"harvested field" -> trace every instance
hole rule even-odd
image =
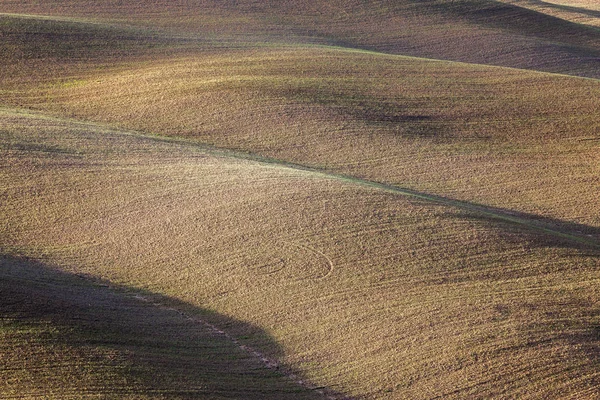
[[[593,394],[598,371],[593,357],[597,344],[597,250],[449,206],[413,199],[296,169],[217,155],[194,145],[126,135],[84,125],[6,112],[2,117],[4,133],[2,232],[4,252],[46,259],[69,273],[87,275],[184,301],[184,311],[199,316],[319,386],[358,397],[383,398],[391,396],[463,398],[470,395],[557,396]],[[278,354],[266,337],[272,337],[282,348]]]
[[[34,88],[18,100],[28,99],[29,106],[59,115],[70,115],[154,134],[184,137],[219,147],[237,149],[269,157],[482,204],[598,227],[599,139],[600,120],[596,111],[600,88],[598,81],[506,69],[332,49],[273,49],[233,52],[226,55],[178,58],[139,64],[125,71],[104,73]]]
[[[596,6],[589,1],[486,0],[272,1],[154,0],[150,1],[0,0],[0,393],[0,398],[267,399],[597,398],[599,377],[600,275],[600,199],[599,36]]]

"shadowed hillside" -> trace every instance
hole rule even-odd
[[[177,311],[140,300],[140,292],[60,272],[41,263],[26,258],[3,255],[0,259],[0,308],[2,312],[0,323],[0,344],[1,370],[0,397],[26,399],[43,398],[164,399],[240,399],[289,398],[320,399],[324,397],[296,385],[285,377],[265,367],[260,361],[202,323],[191,320]],[[187,308],[190,317],[207,312],[164,298],[159,300],[166,304],[177,304],[179,308]],[[152,294],[144,294],[145,298],[156,300]],[[247,327],[248,331],[258,332],[256,328]],[[277,343],[268,346],[276,351]]]
[[[0,4],[0,12],[43,14],[107,20],[122,24],[130,24],[192,35],[201,38],[235,38],[242,41],[253,41],[336,44],[347,47],[371,49],[396,54],[533,69],[600,78],[600,31],[519,6],[491,0],[387,0],[372,2],[351,0],[323,1],[263,1],[249,0],[230,2],[203,0],[172,1],[154,0],[115,3],[106,0],[90,3],[75,1],[56,1],[36,2],[3,0]]]
[[[87,23],[65,19],[57,19],[31,16],[10,16],[0,15],[0,79],[3,91],[9,88],[18,90],[27,84],[66,76],[73,77],[86,71],[102,71],[126,62],[145,60],[183,53],[190,48],[209,47],[199,39],[193,42],[157,34],[151,30],[97,23]]]
[[[543,0],[502,0],[503,2],[527,8],[566,20],[577,23],[596,27],[600,27],[600,3],[594,0],[557,0],[553,1]]]

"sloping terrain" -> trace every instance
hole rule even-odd
[[[46,2],[2,0],[0,12],[79,17],[89,20],[105,19],[117,23],[141,26],[203,38],[225,37],[239,41],[337,44],[347,47],[364,48],[392,53],[440,59],[534,69],[600,78],[600,31],[523,7],[491,0],[387,0],[372,2],[353,0],[268,1],[248,0],[229,2],[206,0],[190,0],[173,2],[169,0],[147,0],[132,2],[97,1],[91,2],[52,0]]]
[[[200,317],[290,367],[314,383],[342,393],[373,398],[400,397],[530,396],[587,395],[595,392],[597,340],[597,250],[456,207],[408,197],[311,172],[217,155],[185,143],[165,142],[108,131],[87,126],[3,112],[2,211],[4,253],[45,259],[72,273],[85,274],[175,298],[213,313],[200,313]],[[279,355],[265,334],[282,346]],[[251,322],[258,330],[237,320]]]
[[[599,385],[600,294],[599,145],[599,31],[570,17],[518,1],[250,1],[23,1],[0,0],[0,38],[0,398],[37,398],[596,398]],[[480,64],[536,69],[542,72]]]
[[[600,83],[596,81],[488,67],[329,49],[269,49],[258,51],[238,50],[229,53],[187,57],[140,63],[124,71],[103,73],[36,87],[17,99],[23,104],[64,115],[115,124],[124,128],[169,136],[182,136],[221,147],[238,149],[270,157],[483,204],[599,227],[598,210],[600,123],[597,113]]]
[[[123,63],[150,59],[175,53],[181,53],[190,43],[185,40],[157,34],[148,29],[136,28],[111,24],[83,22],[67,18],[59,18],[40,16],[20,16],[0,15],[0,76],[3,92],[8,89],[17,90],[27,84],[60,77],[64,78],[76,76],[86,71],[102,71]],[[202,40],[195,40],[191,47],[197,47],[202,44]]]
[[[527,8],[556,17],[576,23],[596,27],[600,27],[600,3],[593,0],[502,0],[503,2]]]
[[[598,227],[598,134],[600,123],[597,114],[600,85],[598,81],[474,65],[444,62],[325,47],[289,47],[251,48],[230,44],[169,38],[129,31],[129,36],[114,32],[116,28],[97,27],[84,24],[70,24],[33,20],[6,19],[12,23],[11,48],[20,49],[20,53],[45,54],[30,48],[34,33],[56,30],[66,42],[58,49],[49,40],[45,56],[20,58],[13,64],[20,73],[6,73],[3,102],[116,125],[123,128],[170,136],[182,136],[221,147],[233,148],[283,160],[478,203]],[[29,74],[19,63],[37,68],[39,75]],[[113,46],[105,37],[114,37],[119,45]],[[121,50],[110,56],[112,47]],[[59,73],[50,66],[60,65]]]
[[[125,288],[117,288],[112,284],[60,272],[39,262],[27,258],[4,255],[0,259],[0,305],[2,312],[0,323],[0,347],[1,371],[0,396],[4,399],[79,399],[83,398],[122,399],[212,399],[237,398],[271,399],[323,398],[267,367],[256,357],[200,321],[170,308],[160,307],[140,300],[140,295]]]

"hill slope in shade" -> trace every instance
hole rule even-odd
[[[311,381],[342,393],[369,398],[409,397],[414,398],[483,396],[592,398],[597,391],[598,317],[598,251],[503,223],[476,213],[369,188],[311,172],[227,157],[184,143],[170,143],[82,125],[5,112],[2,117],[2,180],[2,246],[7,253],[47,259],[71,273],[83,273],[175,298],[212,313],[189,310],[300,373]],[[264,336],[272,337],[282,349],[280,354]]]
[[[75,0],[38,2],[3,0],[0,4],[0,12],[68,16],[94,20],[107,20],[121,24],[142,26],[204,38],[226,38],[247,41],[338,44],[347,47],[371,49],[396,54],[533,69],[600,78],[600,31],[537,11],[500,1],[450,0],[425,1],[403,0],[387,0],[375,2],[349,1],[263,1],[247,0],[235,2],[225,2],[206,0],[191,0],[178,2],[149,0],[117,3],[105,0],[92,3],[83,3]]]
[[[192,41],[165,35],[159,35],[148,29],[97,22],[83,22],[67,18],[55,18],[40,16],[12,16],[0,15],[0,80],[3,90],[9,89],[18,90],[25,85],[43,80],[76,76],[84,71],[103,71],[128,62],[160,58],[168,55],[185,53],[191,48],[209,50],[211,45],[199,39]]]
[[[1,370],[0,397],[26,399],[166,399],[229,399],[233,398],[276,399],[319,399],[323,397],[302,387],[264,366],[261,361],[200,321],[190,319],[176,310],[141,301],[139,292],[65,273],[30,259],[3,255],[0,259],[0,305],[2,312],[0,323],[0,348]],[[143,298],[151,299],[156,296],[146,293]],[[175,302],[163,297],[162,302]]]

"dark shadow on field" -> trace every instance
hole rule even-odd
[[[98,25],[90,23],[71,22],[31,17],[0,16],[0,52],[5,55],[0,63],[8,62],[12,63],[18,60],[30,60],[34,59],[49,60],[63,60],[77,62],[88,60],[113,60],[124,57],[130,57],[132,53],[139,53],[143,51],[165,45],[166,41],[157,36],[145,32]]]
[[[6,15],[0,15],[0,81],[4,80],[9,81],[18,77],[26,82],[31,76],[40,77],[48,76],[53,77],[52,84],[58,84],[59,79],[65,79],[61,84],[76,85],[77,81],[70,81],[77,71],[98,71],[110,66],[125,62],[178,54],[187,54],[187,52],[213,48],[215,45],[204,39],[195,37],[188,38],[175,36],[145,28],[122,27],[105,24],[47,19],[30,16],[23,17]]]
[[[290,88],[283,92],[287,98],[301,103],[314,104],[326,107],[330,110],[347,117],[374,127],[381,127],[402,132],[406,136],[431,137],[446,137],[448,133],[439,119],[431,115],[421,114],[420,106],[403,104],[370,94],[363,94],[356,90],[339,89],[333,84],[325,84],[317,88],[308,86],[302,87]],[[274,92],[275,96],[280,93]]]
[[[38,261],[9,255],[0,255],[0,383],[0,397],[9,393],[26,393],[43,397],[135,398],[212,399],[322,399],[322,394],[301,386],[287,377],[280,369],[269,368],[255,356],[202,322],[208,320],[227,332],[242,332],[261,347],[269,349],[269,356],[278,357],[283,351],[274,340],[258,327],[209,312],[170,298],[115,285],[92,278],[60,272]],[[190,317],[201,319],[193,322]],[[143,301],[141,296],[152,301]]]
[[[582,41],[592,43],[598,48],[595,42],[600,36],[600,30],[590,27],[578,24],[533,10],[506,3],[490,0],[485,1],[477,0],[459,0],[441,3],[433,2],[429,7],[443,15],[448,16],[452,15],[483,26],[494,27],[513,32],[553,40],[559,40],[568,43],[580,45]],[[535,0],[544,5],[549,5],[539,0]],[[419,0],[410,0],[414,3]]]
[[[431,14],[454,23],[462,21],[490,31],[489,45],[483,53],[475,52],[471,55],[465,53],[457,58],[451,53],[444,56],[443,51],[434,57],[459,61],[529,69],[588,77],[596,79],[600,77],[597,62],[600,55],[600,29],[590,26],[580,24],[515,5],[491,0],[449,0],[445,1],[419,0],[409,0],[416,6],[423,6]],[[522,43],[523,49],[527,51],[530,56],[506,53],[507,47],[494,45],[493,29],[507,40]]]
[[[439,196],[431,196],[438,202],[456,206],[459,210],[446,214],[453,218],[479,221],[488,228],[505,233],[512,240],[517,240],[531,248],[545,247],[567,248],[577,250],[586,255],[600,259],[600,227],[593,226],[542,216],[535,214],[483,205],[471,202],[456,200]]]

